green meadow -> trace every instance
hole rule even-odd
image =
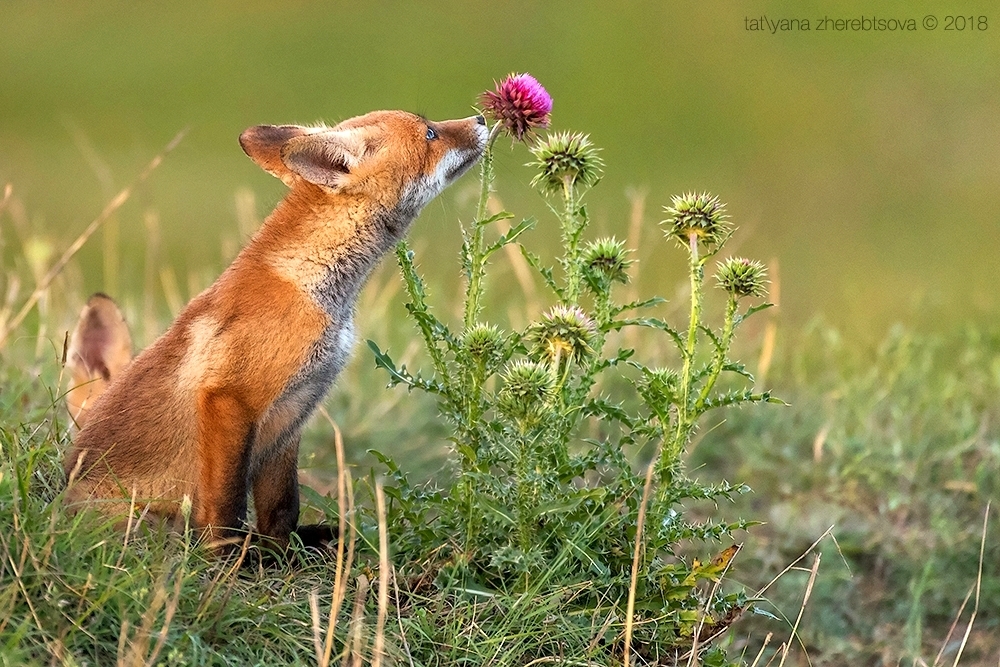
[[[1000,496],[1000,267],[1000,160],[1000,91],[995,84],[1000,16],[978,6],[961,23],[933,3],[862,3],[506,2],[434,2],[0,3],[0,331],[8,334],[0,345],[0,665],[365,664],[436,665],[623,664],[624,598],[587,593],[603,575],[578,571],[558,553],[549,580],[483,591],[461,582],[476,564],[411,558],[426,537],[413,517],[462,471],[450,423],[439,416],[434,396],[393,386],[366,340],[412,370],[434,367],[405,304],[414,297],[390,252],[360,297],[354,358],[305,430],[301,465],[306,515],[337,522],[348,514],[339,493],[349,475],[358,507],[356,536],[340,554],[276,565],[211,557],[195,540],[144,525],[125,532],[94,515],[62,512],[62,456],[72,437],[62,403],[64,341],[89,293],[107,291],[121,303],[138,348],[152,343],[189,299],[211,284],[282,196],[285,188],[244,156],[236,139],[251,124],[336,122],[375,108],[403,108],[437,120],[470,115],[479,95],[510,72],[531,72],[553,96],[552,129],[587,132],[604,162],[603,180],[586,195],[588,240],[614,235],[630,249],[629,283],[614,287],[622,302],[665,296],[643,314],[686,329],[691,291],[685,254],[664,233],[672,194],[707,191],[720,196],[737,231],[724,252],[759,259],[768,267],[770,307],[742,325],[730,351],[763,390],[787,403],[724,408],[707,415],[683,450],[683,475],[701,485],[744,484],[753,491],[677,504],[688,521],[758,524],[671,547],[673,560],[694,572],[735,542],[742,545],[719,584],[709,576],[690,593],[707,607],[717,592],[752,600],[706,651],[635,651],[633,664],[996,665],[1000,657],[1000,559],[996,506]],[[424,209],[408,238],[436,317],[458,331],[463,320],[462,225],[475,219],[480,185],[471,172]],[[561,248],[558,208],[531,187],[530,151],[502,137],[496,145],[494,206],[538,221],[517,239],[552,265]],[[485,279],[484,319],[511,331],[528,330],[558,299],[511,245],[494,256]],[[607,338],[649,367],[678,366],[677,350],[645,329],[623,329]],[[914,30],[819,29],[820,19],[913,18]],[[706,323],[720,328],[726,296],[706,279]],[[641,480],[653,451],[630,442],[622,459]],[[597,383],[594,396],[629,386],[627,375]],[[94,219],[101,222],[64,264],[60,259]],[[580,448],[605,432],[592,425],[574,435]],[[375,506],[382,482],[391,490],[387,515]],[[146,167],[181,131],[184,135],[150,172]],[[106,217],[101,212],[126,187],[128,196]]]

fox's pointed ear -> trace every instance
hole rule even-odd
[[[290,185],[292,174],[281,158],[282,147],[290,140],[308,134],[309,130],[300,126],[290,125],[277,126],[273,125],[259,125],[247,129],[240,135],[239,142],[245,153],[264,170],[282,180],[286,185]]]
[[[66,401],[71,416],[81,428],[87,417],[87,410],[115,377],[122,371],[132,358],[131,339],[128,327],[120,310],[111,298],[98,292],[89,299],[70,338],[66,364],[71,379]]]
[[[334,188],[344,184],[344,180],[363,160],[368,152],[368,143],[360,130],[333,130],[297,137],[288,141],[281,149],[281,158],[285,165],[304,179],[314,184]]]

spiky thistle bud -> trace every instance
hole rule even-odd
[[[756,297],[763,297],[767,295],[767,274],[765,266],[758,261],[737,257],[731,257],[720,263],[716,275],[717,285],[737,298],[749,296]]]
[[[668,226],[665,232],[668,236],[676,238],[683,246],[687,247],[692,236],[707,246],[719,245],[728,236],[732,229],[731,225],[728,221],[729,216],[725,212],[725,204],[721,203],[718,197],[707,193],[686,193],[686,194],[672,197],[672,206],[664,207],[664,211],[669,217],[661,223]]]
[[[503,375],[503,386],[498,396],[498,406],[502,412],[523,426],[528,427],[537,423],[546,411],[554,389],[553,375],[545,365],[528,360],[521,359],[509,365]]]
[[[644,372],[641,387],[643,395],[647,401],[654,404],[657,408],[664,410],[677,400],[680,384],[680,380],[678,374],[672,370],[660,368],[655,368]]]
[[[603,162],[597,153],[599,149],[593,146],[587,134],[566,132],[551,133],[543,140],[538,141],[530,150],[536,159],[527,165],[536,168],[538,172],[531,182],[532,187],[536,187],[545,193],[561,193],[567,185],[589,187],[597,184],[602,172]]]
[[[633,261],[626,259],[630,251],[625,248],[625,243],[612,237],[606,237],[588,243],[584,248],[581,254],[584,270],[584,275],[588,282],[595,291],[602,291],[615,282],[626,284],[629,279],[627,271]]]
[[[495,85],[495,89],[481,94],[480,100],[484,113],[499,123],[516,141],[521,141],[535,129],[548,127],[552,108],[552,98],[541,84],[528,73],[516,74],[512,73]]]
[[[597,336],[597,329],[593,320],[580,308],[556,305],[537,322],[530,326],[525,337],[526,341],[533,344],[535,354],[546,357],[552,363],[567,361],[579,363],[594,353],[593,345]]]
[[[475,360],[487,368],[494,369],[503,355],[504,339],[500,329],[496,326],[483,323],[478,323],[464,333],[463,341],[466,349]]]

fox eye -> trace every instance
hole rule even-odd
[[[437,138],[438,136],[436,132],[433,128],[429,127],[427,129],[426,135],[426,139],[429,140],[433,140]]]

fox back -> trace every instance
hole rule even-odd
[[[130,347],[120,313],[107,296],[93,296],[74,333],[70,365],[75,387],[68,402],[80,427],[66,460],[70,501],[102,500],[99,506],[109,512],[122,512],[133,498],[165,517],[176,517],[183,497],[191,498],[193,523],[218,539],[245,525],[248,492],[252,490],[259,532],[284,543],[298,522],[297,452],[301,427],[346,363],[354,340],[354,311],[359,291],[379,259],[401,239],[423,206],[469,168],[481,156],[488,135],[482,116],[436,123],[401,111],[378,111],[345,121],[334,127],[259,126],[248,129],[239,138],[245,153],[265,170],[281,179],[291,190],[219,279],[189,303],[169,329],[122,370],[120,351]]]

